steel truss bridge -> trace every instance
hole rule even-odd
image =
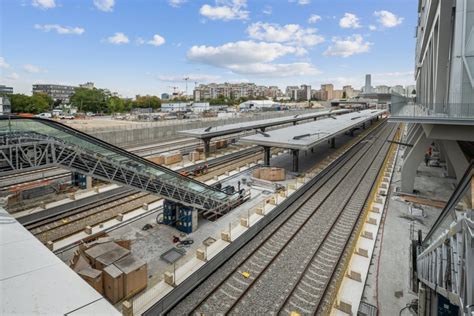
[[[55,166],[103,180],[158,195],[166,199],[203,210],[215,210],[230,205],[232,197],[220,190],[185,176],[124,150],[53,120],[12,116],[0,116],[0,176]]]

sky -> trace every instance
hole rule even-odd
[[[47,83],[76,85],[91,81],[99,88],[107,88],[126,97],[149,94],[154,95],[173,91],[175,87],[184,92],[186,88],[185,77],[189,78],[187,91],[190,95],[195,85],[213,82],[253,82],[260,85],[276,85],[283,89],[288,85],[310,84],[315,89],[323,83],[333,83],[337,89],[349,84],[359,89],[364,83],[366,73],[372,74],[372,85],[413,85],[415,42],[414,33],[417,16],[417,0],[411,0],[1,0],[0,5],[0,84],[13,86],[16,93],[30,94],[33,83]]]

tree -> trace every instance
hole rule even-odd
[[[145,96],[137,96],[133,106],[135,106],[139,108],[148,108],[157,109],[161,107],[161,99],[156,96],[151,96],[147,95]]]
[[[411,94],[416,95],[416,90],[414,88],[412,92],[411,93]]]
[[[346,91],[343,91],[342,95],[342,99],[346,99],[347,97]]]
[[[104,90],[95,88],[91,89],[85,88],[77,88],[74,94],[70,97],[71,104],[77,108],[81,112],[96,112],[94,113],[103,112],[107,112],[108,108],[107,107],[108,96],[105,94]]]
[[[10,100],[12,108],[12,113],[30,113],[35,114],[43,112],[48,111],[53,103],[53,100],[47,94],[41,93],[36,93],[32,96],[28,96],[23,94],[13,94],[10,96]]]
[[[118,97],[114,96],[111,96],[107,101],[107,108],[109,113],[117,113],[124,112],[125,108],[125,104],[124,100]]]

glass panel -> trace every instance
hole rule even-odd
[[[119,148],[98,140],[88,135],[53,121],[48,120],[18,119],[13,119],[9,120],[5,118],[0,120],[0,134],[11,132],[33,132],[52,137],[81,148],[81,149],[93,154],[98,154],[107,158],[113,161],[117,164],[123,164],[134,169],[138,172],[159,177],[164,182],[173,184],[178,187],[185,188],[189,190],[210,195],[217,199],[225,199],[228,195],[214,188],[192,179],[183,177],[177,173],[170,170],[164,167],[160,167],[148,162],[137,156]]]

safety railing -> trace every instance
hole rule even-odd
[[[390,110],[391,114],[391,119],[405,120],[413,120],[415,119],[431,121],[440,120],[447,120],[464,121],[467,123],[474,124],[474,103],[466,103],[426,104],[422,104],[398,102],[394,103],[392,102]]]
[[[418,250],[417,263],[417,277],[425,285],[446,298],[453,304],[457,305],[463,310],[463,314],[470,315],[474,312],[474,249],[473,245],[474,239],[474,189],[474,160],[470,165],[439,217],[423,241]]]

